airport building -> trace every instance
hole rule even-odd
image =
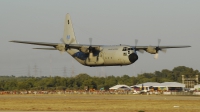
[[[131,86],[123,85],[116,85],[112,87],[109,88],[109,90],[127,90],[125,91],[132,90],[140,91],[143,90],[144,92],[151,91],[184,91],[185,87],[185,84],[180,83],[176,82],[166,82],[162,83],[154,82],[148,82],[144,83],[136,85]]]
[[[197,77],[191,78],[185,78],[184,74],[183,76],[182,74],[182,83],[186,85],[185,88],[194,88],[196,84],[197,86],[199,82],[198,79],[198,75],[195,76]]]
[[[112,90],[110,91],[115,90],[119,90],[128,91],[132,89],[132,88],[126,85],[116,85],[114,86],[109,88],[109,90]]]
[[[129,86],[135,90],[143,90],[144,92],[151,91],[184,91],[185,87],[185,84],[180,83],[176,82],[166,82],[162,83],[154,82],[147,82],[145,83],[144,83],[136,85],[131,86]]]

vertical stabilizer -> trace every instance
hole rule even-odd
[[[73,29],[72,22],[69,14],[66,14],[65,21],[64,29],[63,42],[66,44],[77,44],[77,43]]]

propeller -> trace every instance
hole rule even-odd
[[[58,44],[55,48],[60,51],[60,52],[62,55],[65,51],[65,44]]]
[[[62,37],[60,40],[60,41],[65,44],[64,40],[63,39]]]
[[[62,54],[69,49],[70,49],[70,48],[69,44],[73,43],[72,42],[72,40],[68,45],[62,37],[60,40],[63,44],[64,44],[65,48],[59,52]]]
[[[138,40],[139,39],[135,39],[135,48],[137,46]]]
[[[135,48],[134,46],[135,53],[137,51],[141,53],[145,53],[144,52],[143,50],[139,50],[136,48],[138,41],[138,39],[135,39]]]
[[[57,47],[57,48],[60,52],[60,54],[62,54],[70,48],[70,47],[65,41],[62,37],[60,40],[63,44],[59,44]]]
[[[62,54],[65,52],[66,49],[67,51],[66,46],[67,45],[64,45],[61,44],[57,46],[57,49],[61,49],[59,50],[61,55]],[[63,44],[65,44],[65,42],[62,37],[60,40]],[[64,46],[65,46],[65,48],[63,47]]]
[[[165,53],[166,53],[166,49],[162,49],[159,47],[161,42],[161,39],[158,39],[158,46],[154,49],[156,50],[156,54],[154,56],[155,59],[158,59],[159,55],[158,52],[161,51]]]
[[[68,48],[69,50],[70,48],[69,44],[65,44],[65,49],[67,52]]]
[[[92,45],[92,38],[89,38],[89,41],[90,45],[88,49],[90,54],[91,53],[92,53],[93,48]]]
[[[92,45],[92,38],[89,38],[90,46]]]
[[[88,49],[89,51],[89,58],[90,60],[93,56],[93,51],[92,42],[92,38],[89,38],[90,45]]]

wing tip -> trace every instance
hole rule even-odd
[[[19,42],[16,40],[10,40],[12,41],[8,41],[11,42]]]

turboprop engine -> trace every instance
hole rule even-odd
[[[148,49],[147,47],[146,52],[153,54],[156,54],[157,52],[155,48],[150,46],[148,46]]]
[[[62,52],[65,52],[65,44],[58,44],[56,47],[56,49]]]
[[[158,46],[156,47],[148,46],[148,49],[147,47],[146,52],[153,54],[155,54],[154,58],[157,59],[158,57],[158,52],[161,51],[165,53],[166,53],[166,49],[163,49],[159,47],[161,40],[162,39],[158,39]]]

